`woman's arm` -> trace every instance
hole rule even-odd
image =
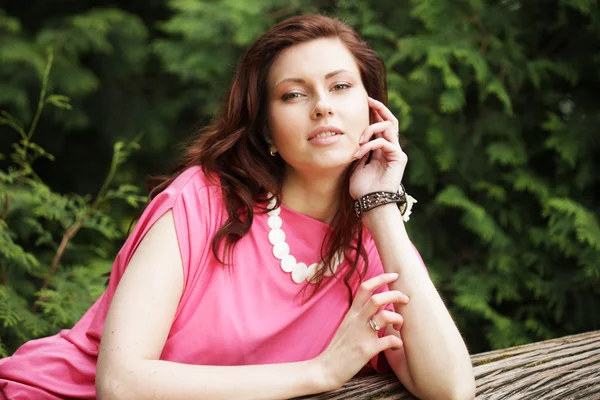
[[[399,209],[393,204],[387,204],[365,213],[363,220],[374,240],[386,272],[398,272],[399,279],[389,284],[390,290],[399,290],[410,298],[408,304],[395,304],[396,312],[402,315],[404,322],[401,329],[401,337],[404,344],[403,349],[397,352],[385,351],[386,358],[398,377],[409,390],[421,399],[473,399],[475,395],[475,384],[472,366],[466,346],[458,330],[426,271],[408,236]],[[389,325],[386,329],[386,334],[398,334]]]
[[[124,363],[105,376],[104,380],[97,384],[97,396],[98,400],[113,399],[139,400],[146,399],[193,400],[206,399],[284,399],[318,393],[326,391],[323,376],[314,360],[302,362],[278,364],[242,366],[210,366],[190,365],[158,360],[142,360],[136,359]]]
[[[152,226],[136,250],[119,283],[111,303],[105,324],[99,354],[96,382],[97,395],[99,400],[114,399],[277,399],[311,394],[329,390],[331,384],[326,379],[322,365],[318,360],[284,364],[224,367],[187,365],[159,360],[173,320],[183,289],[183,269],[174,224],[172,212],[168,211]]]
[[[366,212],[362,220],[373,237],[385,271],[399,273],[399,279],[389,285],[390,289],[402,292],[411,298],[407,305],[394,304],[396,312],[402,315],[404,321],[400,332],[404,345],[402,350],[395,352],[385,351],[386,358],[403,384],[413,393],[423,399],[473,399],[475,395],[474,376],[468,352],[459,332],[429,277],[407,234],[400,212],[394,204],[387,204]],[[349,190],[352,198],[358,199],[369,193],[380,191],[396,192],[403,176],[408,159],[399,144],[399,121],[383,103],[368,96],[368,103],[375,122],[367,127],[360,139],[360,148],[353,157],[360,161],[351,176]],[[385,331],[386,335],[399,335],[389,325]]]
[[[141,241],[118,284],[106,318],[98,359],[96,385],[98,399],[167,399],[171,400],[184,399],[278,399],[302,396],[337,389],[357,373],[374,355],[391,348],[400,348],[403,344],[397,336],[390,335],[379,338],[369,326],[368,320],[385,304],[406,302],[406,297],[396,291],[377,293],[377,289],[397,279],[398,274],[382,274],[363,282],[350,308],[326,350],[313,360],[290,363],[244,366],[197,366],[159,360],[170,330],[183,290],[183,264],[178,244],[172,212],[168,211],[155,223]],[[399,313],[387,312],[379,322],[382,327],[402,323]]]

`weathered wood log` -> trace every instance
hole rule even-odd
[[[554,339],[536,343],[472,355],[477,387],[477,399],[494,400],[518,399],[523,400],[568,400],[572,399],[593,400],[600,400],[600,331],[597,331]],[[416,399],[407,392],[393,375],[374,375],[366,377],[355,378],[338,390],[313,396],[303,397],[303,399],[356,400],[376,399],[381,400]]]

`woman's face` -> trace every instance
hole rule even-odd
[[[362,83],[359,70],[353,56],[343,43],[338,38],[323,38],[293,46],[283,51],[275,60],[271,68],[267,79],[269,136],[277,150],[290,168],[298,172],[316,172],[327,169],[337,169],[348,166],[353,160],[353,155],[359,150],[359,139],[365,129],[369,124],[369,110],[366,91]]]

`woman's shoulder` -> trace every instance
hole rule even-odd
[[[222,196],[218,178],[209,178],[199,165],[182,170],[162,191],[156,194],[146,206],[139,218],[134,229],[127,240],[137,243],[163,214],[170,210],[177,229],[179,241],[199,230],[209,232],[218,224],[223,208]]]
[[[210,233],[219,225],[225,206],[219,178],[216,174],[207,173],[199,166],[194,166],[181,171],[163,191],[156,195],[148,207],[156,209],[154,213],[162,214],[167,209],[172,210],[176,225],[180,228],[185,224],[189,230],[203,227]]]
[[[200,166],[194,166],[181,171],[169,184],[165,189],[153,197],[147,208],[151,210],[173,209],[175,212],[180,211],[186,214],[194,209],[205,212],[207,211],[212,213],[223,207],[223,201],[220,181],[217,175],[205,172]]]
[[[205,196],[211,194],[215,194],[220,192],[220,183],[219,178],[215,174],[207,173],[199,166],[193,166],[184,170],[178,174],[164,191],[167,194],[171,197],[175,198],[179,196],[183,196],[187,197],[194,196]]]

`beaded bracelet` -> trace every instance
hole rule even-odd
[[[358,218],[361,218],[363,213],[383,205],[391,203],[397,203],[402,215],[404,215],[407,203],[406,193],[402,184],[398,193],[382,191],[372,192],[365,195],[356,200],[354,204],[355,211]]]

